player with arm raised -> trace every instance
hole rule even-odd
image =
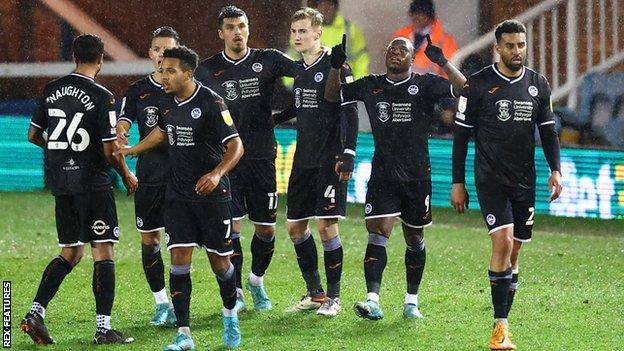
[[[65,278],[82,259],[85,244],[90,243],[94,262],[93,278],[92,282],[96,305],[96,331],[93,342],[97,344],[128,343],[134,341],[111,328],[110,321],[115,292],[114,244],[118,242],[120,233],[111,181],[107,171],[107,162],[114,167],[121,176],[129,194],[135,191],[137,186],[136,177],[130,172],[122,158],[112,155],[116,148],[116,115],[112,93],[94,81],[103,63],[103,41],[95,35],[85,34],[76,38],[73,43],[73,54],[76,64],[75,72],[46,84],[27,136],[30,141],[45,150],[46,184],[50,187],[55,199],[55,212],[60,254],[50,262],[44,271],[30,311],[21,322],[20,328],[31,337],[36,344],[54,344],[44,323],[46,309]]]
[[[405,38],[396,38],[387,46],[385,58],[387,73],[383,75],[371,75],[340,87],[338,71],[344,61],[344,43],[333,48],[331,60],[332,67],[325,91],[325,97],[331,101],[338,101],[342,93],[342,105],[358,100],[364,102],[369,115],[375,148],[372,164],[372,169],[366,195],[365,216],[368,234],[368,244],[364,258],[364,270],[368,293],[366,301],[355,303],[354,310],[359,317],[375,320],[381,319],[383,314],[379,306],[379,294],[383,271],[387,263],[386,245],[397,217],[401,220],[406,245],[405,260],[407,287],[404,303],[404,316],[409,319],[422,317],[418,307],[418,292],[425,266],[424,228],[432,224],[431,207],[431,181],[428,138],[434,105],[440,99],[456,96],[454,91],[460,92],[466,78],[446,59],[439,48],[432,45],[430,41],[426,49],[427,56],[447,73],[450,81],[432,74],[421,75],[412,72],[411,67],[414,51],[411,41]]]
[[[190,333],[191,265],[194,247],[202,247],[206,250],[212,269],[216,276],[223,304],[224,343],[226,347],[237,347],[241,341],[237,312],[234,308],[236,303],[236,279],[234,269],[229,257],[232,252],[230,203],[231,199],[229,181],[227,174],[236,164],[243,154],[243,147],[229,112],[222,98],[213,91],[195,82],[193,76],[198,60],[197,53],[183,46],[165,50],[160,70],[164,89],[168,95],[161,103],[162,117],[153,131],[137,145],[128,149],[123,149],[119,152],[128,155],[140,155],[163,144],[168,143],[169,171],[166,193],[165,218],[165,240],[171,255],[170,290],[179,329],[174,341],[164,349],[171,351],[195,349]]]
[[[318,309],[317,314],[335,316],[340,310],[340,282],[342,271],[343,251],[339,233],[338,220],[346,216],[347,182],[353,170],[358,124],[357,108],[355,102],[341,107],[338,102],[329,102],[324,99],[324,86],[330,70],[331,51],[320,44],[323,20],[320,12],[311,8],[305,8],[295,12],[291,20],[291,38],[295,48],[303,56],[297,63],[299,69],[294,81],[295,109],[297,120],[297,143],[289,185],[287,201],[287,229],[296,251],[298,264],[306,284],[307,290],[303,298],[288,311],[300,311]],[[311,217],[315,219],[324,250],[324,260],[328,291],[324,292],[319,276],[317,250],[307,222]],[[341,70],[343,81],[354,81],[350,69],[345,65]],[[344,142],[341,137],[341,125],[344,126]]]
[[[512,350],[516,348],[509,338],[507,317],[511,307],[518,282],[519,262],[519,252],[523,243],[531,241],[535,212],[535,146],[534,135],[537,126],[551,173],[547,186],[553,191],[551,201],[557,199],[562,189],[559,154],[559,147],[551,101],[551,90],[545,77],[524,66],[527,45],[526,28],[519,21],[507,20],[496,27],[496,50],[500,56],[500,61],[479,71],[469,78],[459,102],[455,122],[456,126],[453,147],[453,182],[451,198],[452,205],[459,213],[463,213],[468,204],[465,182],[465,162],[470,134],[475,133],[475,183],[481,211],[487,225],[492,245],[491,259],[488,273],[494,310],[494,326],[489,346],[493,350]]]
[[[232,262],[236,268],[238,293],[237,309],[246,309],[242,289],[242,275],[243,254],[240,242],[241,221],[247,213],[255,229],[251,244],[252,262],[247,287],[251,292],[255,310],[267,310],[273,308],[265,289],[263,277],[272,259],[274,247],[277,201],[276,171],[275,167],[276,149],[271,103],[275,85],[278,79],[283,76],[294,76],[295,65],[293,61],[278,50],[249,48],[247,44],[249,33],[249,25],[247,16],[243,10],[233,6],[225,6],[218,16],[218,35],[225,42],[223,51],[201,62],[196,73],[196,79],[222,96],[227,102],[246,151],[242,160],[230,173],[232,188],[233,219],[232,236],[234,251]]]
[[[153,325],[175,325],[175,316],[165,288],[164,269],[160,246],[161,232],[164,227],[164,201],[168,166],[166,145],[154,149],[139,156],[137,164],[137,175],[139,182],[139,186],[135,194],[135,206],[136,226],[141,235],[141,253],[143,268],[147,281],[155,299],[156,307],[154,315],[150,322]],[[165,26],[156,29],[152,34],[149,56],[154,66],[154,72],[130,85],[122,101],[121,111],[117,123],[118,138],[127,145],[127,137],[132,123],[137,123],[141,141],[157,126],[158,120],[163,117],[159,104],[165,94],[161,83],[162,77],[158,70],[164,50],[179,45],[179,35],[173,28]]]

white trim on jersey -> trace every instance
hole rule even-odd
[[[434,223],[431,221],[428,223],[420,226],[414,225],[408,223],[400,217],[399,218],[402,223],[408,227],[419,229],[421,229],[432,225]]]
[[[341,106],[349,105],[347,104],[357,103],[357,101],[355,100],[351,101],[343,102],[342,101]]]
[[[307,65],[304,60],[302,60],[303,64],[304,70],[307,70],[319,63],[327,53],[327,50],[322,51],[324,52],[312,63],[313,64]]]
[[[193,100],[198,93],[202,86],[201,84],[197,84],[196,89],[192,96],[183,101],[179,101],[176,96],[175,98],[174,96],[175,103],[176,101],[177,106],[182,106]]]
[[[455,124],[457,124],[464,127],[469,128],[474,128],[474,126],[472,126],[459,122],[456,120],[455,119]]]
[[[251,50],[248,46],[247,51],[247,52],[244,57],[237,61],[231,60],[233,59],[228,58],[224,51],[221,52],[222,55],[224,59],[228,62],[232,64],[237,65],[241,63],[246,60],[249,56],[251,52]]]
[[[349,154],[355,156],[356,154],[356,152],[355,151],[351,149],[345,148],[343,151],[343,153]]]
[[[132,120],[128,119],[130,118],[124,117],[119,117],[117,121],[118,122],[122,120],[127,121],[131,125],[133,124]]]
[[[106,138],[101,139],[101,141],[106,142],[113,141],[117,139],[117,136],[112,137]]]
[[[553,120],[549,120],[551,121],[542,122],[544,123],[539,124],[539,126],[542,126],[550,124],[555,124],[557,123]]]
[[[94,79],[93,78],[79,73],[73,72],[69,74],[72,75],[80,77],[94,82]]]
[[[32,121],[31,120],[30,124],[35,127],[42,130],[44,130],[46,129],[42,127]]]
[[[315,218],[315,216],[308,216],[308,217],[292,219],[293,218],[287,218],[286,221],[289,222],[298,222]]]
[[[515,225],[512,223],[508,224],[507,224],[496,227],[489,231],[488,234],[490,235],[494,232],[505,228],[512,227]]]
[[[233,217],[232,220],[235,221],[239,221],[245,218],[246,216],[244,215],[240,217]]]
[[[457,98],[457,96],[455,94],[454,89],[452,83],[450,86],[450,91],[451,95],[453,98]]]
[[[505,80],[511,84],[515,83],[523,79],[523,78],[525,74],[525,68],[523,65],[522,70],[522,72],[520,76],[512,80],[501,73],[500,73],[496,67],[496,63],[495,63],[490,67],[492,67],[495,73]]]
[[[225,138],[222,140],[222,144],[225,144],[226,141],[233,138],[237,137],[240,135],[237,133],[230,135]]]
[[[147,230],[143,229],[139,229],[137,226],[137,231],[141,233],[141,234],[150,233],[156,231],[164,230],[165,229],[164,227],[160,227],[152,229]]]
[[[167,249],[168,251],[172,249],[172,248],[181,247],[195,247],[199,248],[201,246],[196,243],[184,243],[180,244],[174,244],[167,247]]]
[[[401,81],[397,82],[395,82],[386,77],[386,81],[396,86],[400,85],[410,80],[412,76],[411,77],[411,73],[407,78]]]
[[[151,73],[149,76],[148,74],[148,78],[151,83],[155,86],[159,88],[162,88],[163,87],[162,84],[159,83],[155,81]]]
[[[223,253],[216,251],[218,250],[211,249],[205,246],[202,247],[208,252],[214,253],[218,255],[223,257],[228,256],[232,254],[233,254],[233,250],[228,251]]]
[[[368,219],[380,218],[389,217],[396,217],[401,215],[401,212],[394,212],[396,213],[385,214],[369,216],[364,216],[365,220]]]

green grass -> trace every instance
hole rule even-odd
[[[283,313],[285,308],[296,301],[305,289],[295,260],[294,250],[285,232],[281,209],[275,256],[264,280],[275,307],[268,313],[249,312],[241,316],[244,350],[484,350],[490,333],[492,313],[487,272],[490,244],[480,215],[476,211],[460,217],[448,209],[434,209],[434,226],[427,229],[427,266],[420,294],[421,309],[426,319],[406,322],[401,315],[405,285],[403,256],[404,244],[397,226],[388,248],[389,263],[384,276],[381,297],[385,318],[377,322],[359,320],[351,310],[352,304],[365,296],[362,262],[367,236],[362,218],[362,206],[349,207],[349,218],[340,224],[345,252],[342,300],[344,310],[336,319],[323,319],[312,313],[291,315]],[[510,319],[514,341],[521,350],[608,350],[621,348],[624,344],[624,222],[557,218],[538,215],[533,240],[522,251],[520,285]],[[58,254],[52,195],[42,193],[0,193],[0,279],[12,281],[13,348],[17,350],[36,350],[29,338],[16,327],[29,308],[43,270],[51,258]],[[139,234],[134,230],[132,200],[118,193],[117,200],[122,235],[120,244],[116,247],[117,287],[112,323],[114,327],[136,338],[134,345],[109,348],[132,350],[159,350],[172,339],[175,330],[154,328],[147,324],[153,309],[153,300],[141,268]],[[47,310],[46,322],[58,344],[44,350],[75,350],[92,349],[95,307],[91,289],[92,260],[89,253],[68,277]],[[203,252],[195,251],[191,316],[193,335],[199,350],[220,349],[222,328],[220,315],[221,303],[216,282]],[[245,275],[249,269],[250,226],[246,225],[243,232],[243,244],[245,248]]]

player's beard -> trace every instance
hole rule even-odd
[[[508,69],[514,72],[517,72],[521,70],[524,64],[524,58],[522,58],[520,62],[521,63],[514,63],[511,59],[507,60],[503,60],[503,62]]]

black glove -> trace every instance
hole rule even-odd
[[[346,34],[343,34],[342,43],[333,47],[331,52],[330,61],[331,67],[336,69],[340,69],[345,62],[347,57],[346,54]]]
[[[337,160],[339,164],[337,165],[336,170],[339,173],[352,173],[354,169],[354,155],[353,155],[349,153],[343,153],[342,155],[338,156]]]
[[[432,42],[429,34],[425,35],[428,43],[425,49],[425,54],[429,60],[435,63],[441,67],[443,67],[448,61],[443,54],[442,49],[432,44]]]

